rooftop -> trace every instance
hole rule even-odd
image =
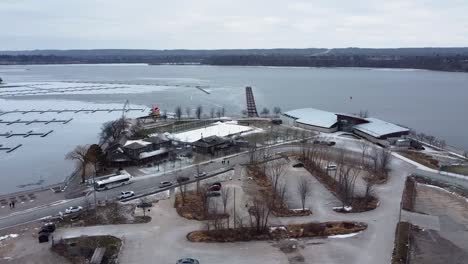
[[[354,126],[354,129],[356,129],[377,138],[386,135],[401,132],[407,132],[410,130],[409,129],[375,118],[366,118],[366,120],[370,122],[369,123],[361,124]]]
[[[297,120],[296,122],[320,127],[329,128],[333,126],[337,121],[337,117],[335,113],[330,112],[316,109],[312,108],[301,108],[303,109],[298,109],[285,112],[284,114]]]

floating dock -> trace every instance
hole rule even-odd
[[[92,113],[101,112],[109,112],[107,113],[116,112],[121,112],[123,111],[127,112],[132,111],[139,111],[143,112],[148,109],[140,108],[133,108],[119,109],[115,108],[111,109],[101,109],[97,108],[99,109],[62,109],[34,110],[36,109],[28,110],[14,110],[10,111],[0,112],[0,116],[8,114],[19,113],[23,114],[34,113],[44,114],[45,113],[73,113],[88,112]]]
[[[66,124],[73,120],[73,118],[71,118],[67,120],[59,120],[55,119],[49,120],[23,120],[19,119],[11,121],[0,120],[0,124],[5,124],[8,126],[14,124],[22,124],[29,125],[35,123],[42,123],[48,125],[46,124],[55,123],[59,123]]]

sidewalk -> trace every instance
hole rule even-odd
[[[0,197],[0,218],[3,217],[33,208],[43,206],[60,201],[65,200],[65,193],[63,192],[56,193],[49,188],[41,190],[33,190],[29,192],[14,193],[9,195],[4,195]],[[12,201],[15,201],[15,208],[10,208],[8,204]]]

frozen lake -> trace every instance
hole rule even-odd
[[[244,86],[252,86],[258,108],[280,106],[284,111],[296,108],[310,107],[337,112],[357,113],[361,110],[368,110],[371,116],[394,122],[443,139],[449,144],[468,149],[468,103],[468,74],[412,70],[340,68],[235,67],[201,66],[150,66],[140,65],[53,65],[31,66],[0,66],[0,75],[6,83],[0,90],[0,110],[74,108],[121,108],[126,100],[137,106],[157,106],[172,112],[177,105],[194,109],[199,103],[203,106],[205,115],[209,113],[210,109],[224,107],[228,115],[239,115],[245,106]],[[0,145],[13,145],[22,141],[24,146],[7,155],[0,151],[0,171],[3,183],[0,187],[0,193],[18,191],[18,186],[43,180],[43,185],[59,181],[70,174],[74,165],[63,159],[65,154],[79,144],[90,144],[95,142],[102,122],[120,117],[121,112],[87,114],[47,114],[48,118],[66,119],[75,118],[68,124],[0,125],[0,134],[13,129],[24,132],[54,130],[52,134],[44,138],[31,136],[27,138],[0,138]],[[32,115],[12,114],[0,116],[0,119],[43,119],[45,114]],[[210,94],[200,91],[197,86],[207,90]],[[4,87],[17,85],[22,87]]]

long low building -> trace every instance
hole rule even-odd
[[[281,117],[282,122],[287,125],[300,127],[302,128],[314,130],[322,132],[331,133],[337,131],[337,118],[334,113],[316,109],[312,108],[303,108],[289,111],[282,114]]]
[[[395,138],[399,138],[403,136],[408,135],[410,131],[409,129],[378,119],[374,118],[365,118],[369,123],[358,124],[353,127],[353,132],[358,135],[367,139],[372,142],[384,145],[387,145],[390,139]]]
[[[387,146],[398,138],[409,134],[410,129],[400,126],[375,118],[364,118],[354,115],[338,113],[338,114],[311,108],[304,108],[302,109],[292,110],[282,114],[281,118],[284,124],[322,132],[330,133],[340,131],[352,132],[359,136],[367,139],[372,142],[385,146]]]

